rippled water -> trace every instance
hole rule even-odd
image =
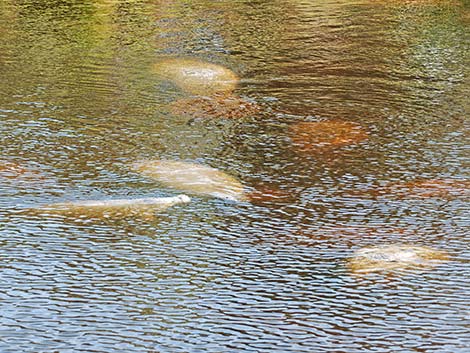
[[[280,1],[52,0],[5,0],[0,2],[0,146],[0,352],[468,352],[470,348],[468,161],[470,94],[470,4],[466,1],[380,1],[364,0]],[[191,204],[172,207],[153,219],[125,218],[121,220],[32,216],[24,210],[49,203],[76,200],[169,196],[179,193],[132,172],[129,165],[144,158],[175,159],[204,163],[238,177],[247,188],[268,189],[280,197],[249,204],[194,197]],[[194,57],[229,67],[243,79],[236,93],[260,105],[260,112],[243,119],[194,119],[172,113],[169,104],[186,96],[172,83],[160,81],[150,72],[151,63],[168,56]],[[448,251],[452,261],[432,269],[395,276],[376,274],[360,277],[351,274],[345,264],[357,248],[394,242],[424,245]],[[289,134],[291,124],[319,119],[339,119],[360,124],[368,133],[368,140],[331,151],[297,152]],[[413,197],[407,191],[395,194],[392,187],[418,180],[457,180],[457,192]]]

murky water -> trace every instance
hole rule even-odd
[[[0,263],[0,352],[13,352],[468,352],[470,348],[470,267],[468,187],[468,150],[470,99],[470,4],[466,1],[379,1],[365,0],[279,1],[53,0],[4,0],[0,2]],[[30,215],[24,210],[49,203],[77,200],[173,196],[181,193],[132,172],[131,163],[148,158],[184,160],[206,164],[237,177],[247,188],[269,190],[281,196],[250,203],[236,203],[191,195],[193,203],[168,209],[154,218],[93,219]],[[256,113],[242,119],[202,118],[175,114],[168,106],[186,95],[178,87],[151,74],[150,65],[162,57],[195,57],[230,68],[243,79],[235,94],[260,106]],[[394,276],[375,274],[358,277],[348,271],[347,261],[358,248],[396,242],[426,246],[448,251],[451,261],[435,268]],[[321,119],[348,121],[362,126],[368,139],[332,149],[297,150],[291,135],[293,124]],[[416,194],[412,182],[428,179],[445,191]]]

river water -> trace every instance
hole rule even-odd
[[[287,0],[283,1],[51,0],[4,0],[0,2],[0,330],[1,353],[36,352],[279,352],[470,352],[470,265],[468,192],[470,87],[470,4],[466,1]],[[130,217],[116,220],[41,216],[25,213],[25,209],[62,201],[178,195],[182,193],[133,173],[129,165],[145,158],[185,160],[212,166],[236,177],[248,188],[267,190],[276,196],[256,202],[231,202],[192,195],[192,203],[170,208],[153,219]],[[186,96],[175,84],[157,79],[150,69],[154,62],[165,57],[191,57],[226,66],[242,77],[235,94],[259,105],[258,112],[242,119],[192,118],[172,112],[171,103]],[[396,275],[373,274],[358,277],[350,272],[346,262],[358,248],[398,242],[447,250],[451,261],[433,268]],[[319,119],[338,119],[358,124],[368,132],[367,140],[330,151],[296,151],[289,128],[294,124]],[[413,196],[413,188],[396,196],[388,185],[407,185],[418,180],[429,180],[438,186],[451,184],[452,191]]]

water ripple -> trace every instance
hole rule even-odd
[[[0,259],[0,352],[283,352],[468,352],[470,342],[468,217],[468,63],[470,47],[466,5],[448,1],[286,1],[282,2],[210,1],[173,2],[169,1],[19,2],[7,0],[0,3],[0,69],[3,79],[0,88]],[[130,164],[145,158],[187,160],[209,165],[236,177],[255,196],[252,203],[239,203],[194,196],[188,206],[172,208],[153,217],[95,218],[46,215],[29,211],[46,204],[62,201],[175,195],[175,191],[129,170]],[[260,111],[240,119],[192,119],[171,110],[171,104],[180,99],[191,99],[173,83],[160,81],[151,72],[152,63],[169,56],[190,56],[228,67],[243,79],[234,94],[258,103]],[[425,271],[359,276],[349,273],[348,262],[358,248],[391,243],[405,243],[448,251],[450,261]],[[368,135],[361,143],[304,153],[296,149],[291,126],[300,122],[339,120],[359,125]]]

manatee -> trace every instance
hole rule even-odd
[[[172,103],[170,107],[173,114],[178,115],[182,115],[194,118],[241,119],[255,115],[259,113],[261,109],[255,102],[229,94],[216,94],[211,96],[199,96],[181,99]]]
[[[171,81],[182,90],[188,93],[199,95],[209,95],[217,93],[229,93],[234,91],[239,81],[239,79],[235,73],[225,67],[195,59],[183,58],[170,58],[159,61],[153,65],[153,72],[163,79]]]
[[[165,186],[202,196],[210,196],[235,201],[247,201],[247,197],[243,185],[235,178],[217,169],[199,164],[179,161],[161,160],[150,160],[136,163],[132,165],[132,169],[144,176],[152,178],[158,181]]]
[[[355,252],[354,256],[349,260],[349,267],[353,273],[366,273],[405,269],[421,268],[432,267],[448,260],[449,256],[447,252],[426,247],[400,244],[392,244],[382,246],[362,248]]]
[[[368,138],[368,133],[357,123],[339,120],[324,120],[326,121],[306,122],[302,122],[291,125],[289,130],[293,144],[298,150],[305,151],[323,150],[333,148],[354,144],[364,141]]]
[[[174,205],[186,203],[191,201],[189,197],[185,195],[180,195],[173,197],[154,197],[131,199],[97,200],[81,201],[58,203],[51,204],[40,207],[36,209],[37,213],[48,214],[56,214],[84,216],[103,218],[119,218],[129,216],[141,215],[145,217],[151,217],[155,212],[162,211]]]

